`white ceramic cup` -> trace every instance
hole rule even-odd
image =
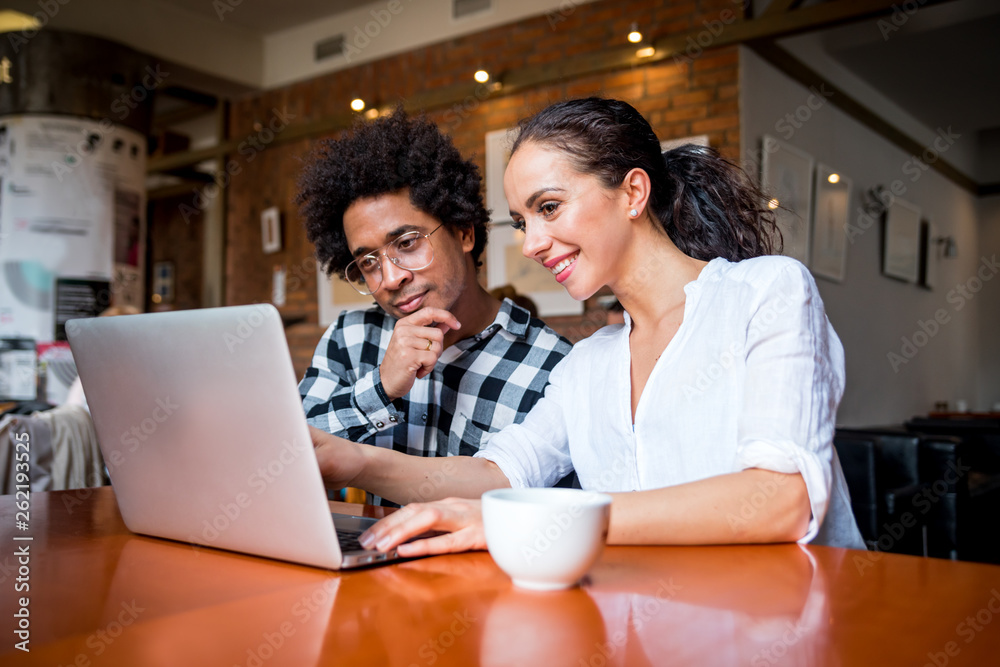
[[[607,494],[564,488],[531,488],[527,489],[495,489],[482,495],[482,507],[485,535],[489,552],[499,567],[510,576],[516,586],[536,590],[557,590],[576,585],[601,554],[607,537],[611,499]]]

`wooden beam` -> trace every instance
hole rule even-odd
[[[754,42],[748,45],[764,59],[791,78],[804,86],[829,91],[828,101],[903,150],[918,157],[928,148],[895,127],[803,63],[781,47],[771,42]],[[961,187],[974,194],[978,194],[980,189],[977,183],[940,156],[930,166]]]
[[[204,186],[204,182],[186,181],[177,184],[159,187],[147,192],[147,199],[150,201],[175,197],[189,194]]]
[[[797,8],[801,5],[803,0],[771,0],[770,4],[761,12],[760,16],[763,17],[769,15],[784,13]]]
[[[215,107],[207,107],[200,105],[189,105],[173,110],[155,115],[152,120],[153,129],[162,129],[208,115],[214,111]]]
[[[217,104],[218,100],[216,96],[204,93],[183,86],[169,85],[160,90],[159,94],[168,96],[210,109],[214,108]]]
[[[198,182],[203,184],[215,181],[213,174],[197,170],[192,167],[182,167],[174,169],[161,172],[171,176],[175,176],[185,181]]]
[[[175,153],[159,158],[149,160],[147,164],[147,173],[157,173],[195,164],[239,151],[254,148],[251,142],[256,135],[253,131],[249,136],[221,141],[217,145],[201,149]],[[332,133],[350,127],[357,118],[355,114],[337,114],[307,123],[289,125],[279,133],[275,133],[273,138],[265,147]],[[256,145],[262,145],[263,141],[258,141]]]
[[[978,189],[978,195],[981,197],[990,196],[1000,194],[1000,182],[991,183],[985,184],[980,185]]]
[[[147,163],[147,173],[167,172],[172,170],[197,164],[203,161],[216,158],[221,155],[233,152],[237,149],[238,142],[228,141],[223,141],[218,144],[207,148],[184,151],[157,158],[150,159]]]

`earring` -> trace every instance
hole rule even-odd
[[[630,217],[637,217],[638,213],[636,209],[632,208],[629,212]]]

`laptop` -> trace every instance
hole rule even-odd
[[[132,532],[336,570],[397,560],[396,553],[363,550],[356,538],[376,519],[332,514],[309,435],[280,315],[270,304],[69,320],[66,330],[124,523]]]

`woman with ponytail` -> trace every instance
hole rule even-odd
[[[836,412],[844,387],[843,349],[824,312],[821,298],[807,269],[795,260],[774,255],[781,241],[763,195],[741,170],[708,148],[688,145],[661,154],[655,134],[640,113],[624,102],[593,98],[556,103],[522,123],[503,182],[514,224],[526,233],[522,253],[545,266],[573,297],[582,301],[608,285],[625,308],[625,324],[607,327],[577,345],[551,373],[545,394],[522,423],[495,433],[474,457],[435,461],[372,448],[358,449],[325,433],[313,431],[321,470],[332,485],[359,486],[400,503],[427,499],[426,479],[436,479],[434,497],[476,498],[490,488],[549,486],[575,468],[584,489],[613,493],[608,544],[704,544],[796,541],[865,548],[852,515],[846,484],[832,446]],[[411,556],[486,547],[478,500],[413,502],[373,527],[361,540],[367,546]],[[402,545],[403,541],[430,528],[448,533]]]

